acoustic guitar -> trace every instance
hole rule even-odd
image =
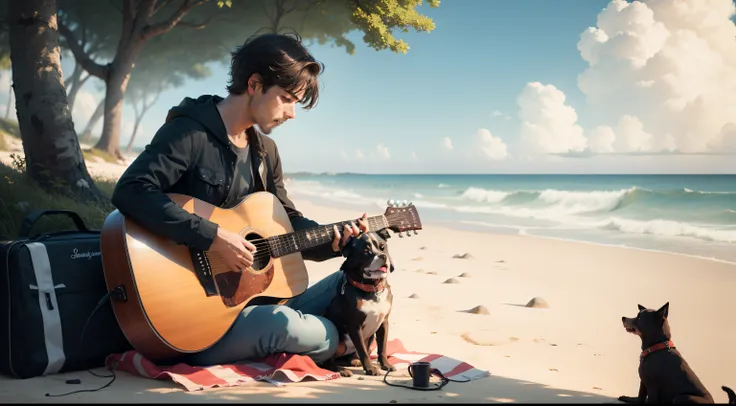
[[[160,362],[173,361],[183,354],[202,351],[218,342],[229,329],[245,306],[252,304],[272,304],[302,294],[308,286],[308,275],[301,251],[333,241],[333,224],[340,230],[352,220],[320,226],[306,230],[294,231],[282,203],[270,192],[257,192],[250,195],[234,208],[223,209],[187,195],[167,194],[173,201],[187,211],[209,220],[228,230],[238,233],[257,247],[253,265],[244,271],[230,270],[216,253],[189,248],[153,233],[116,210],[107,215],[101,233],[101,250],[104,273],[108,291],[115,291],[111,301],[115,316],[125,336],[135,349],[150,360]],[[414,204],[389,202],[384,214],[368,218],[369,232],[387,228],[403,237],[402,233],[416,232],[423,227]]]

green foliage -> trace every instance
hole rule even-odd
[[[81,216],[87,226],[94,229],[101,229],[104,219],[114,208],[108,201],[97,203],[83,202],[62,190],[54,191],[49,191],[42,188],[25,173],[25,161],[16,155],[12,155],[14,161],[12,167],[0,163],[0,239],[9,239],[16,238],[23,220],[31,211],[42,209],[63,209],[75,211]],[[73,223],[62,216],[51,216],[41,219],[34,227],[34,231],[58,231],[75,229]],[[106,196],[110,197],[116,182],[104,179],[95,179],[95,183]]]
[[[409,48],[407,43],[402,40],[397,40],[393,35],[394,28],[405,33],[412,27],[417,31],[431,32],[435,27],[434,23],[429,17],[419,14],[415,8],[422,4],[422,0],[355,0],[355,8],[352,15],[352,20],[365,34],[363,38],[366,44],[377,50],[389,49],[396,53],[406,53]],[[430,7],[435,8],[439,6],[440,0],[428,0]]]

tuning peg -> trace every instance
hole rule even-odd
[[[402,233],[403,232],[398,232],[398,236],[401,238],[403,238],[404,237]]]
[[[407,231],[406,234],[407,237],[411,237],[411,235],[412,235],[410,231]]]
[[[402,206],[404,207],[408,207],[410,203],[409,201],[405,200],[404,199]]]
[[[418,235],[418,231],[417,230],[413,230],[414,235]]]
[[[389,199],[388,201],[387,199],[387,205],[390,206],[394,206],[394,202],[395,203],[393,199]]]

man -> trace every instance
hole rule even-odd
[[[146,148],[128,168],[118,182],[111,201],[120,212],[151,230],[180,244],[218,253],[231,269],[243,269],[252,265],[256,247],[239,235],[184,210],[168,198],[165,193],[185,194],[224,208],[235,206],[250,193],[263,190],[273,193],[281,201],[295,230],[317,227],[318,223],[304,217],[288,197],[283,182],[282,168],[277,146],[267,134],[287,120],[295,118],[296,102],[312,109],[318,98],[318,76],[324,69],[301,44],[299,38],[270,34],[248,40],[232,54],[227,98],[205,95],[196,99],[186,98],[169,112],[163,125]],[[281,352],[309,355],[316,362],[327,360],[338,348],[336,327],[320,316],[338,291],[342,275],[336,271],[284,305],[255,305],[246,307],[227,334],[215,345],[197,354],[188,354],[185,361],[191,364],[208,365],[226,363]],[[305,260],[321,261],[340,256],[340,250],[350,237],[367,230],[365,213],[358,223],[346,226],[341,234],[335,226],[333,242],[301,252]]]

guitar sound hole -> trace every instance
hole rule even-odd
[[[274,274],[274,270],[268,267],[271,256],[271,252],[266,240],[257,234],[253,233],[247,233],[244,238],[254,244],[257,249],[254,258],[254,262],[251,267],[253,271],[244,271],[246,272],[234,271],[220,273],[215,276],[215,282],[219,291],[223,303],[227,306],[236,306],[243,302],[248,300],[257,294],[264,292],[272,282]]]
[[[255,272],[260,271],[266,268],[271,258],[271,253],[270,248],[266,240],[261,236],[255,233],[247,233],[244,238],[248,241],[255,245],[257,249],[254,257],[254,261],[251,267]]]

